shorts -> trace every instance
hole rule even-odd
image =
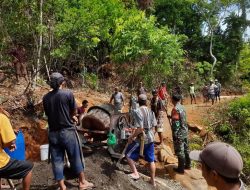
[[[157,131],[158,133],[163,132],[164,117],[164,112],[163,111],[159,111],[159,116],[157,120]]]
[[[77,175],[84,170],[84,166],[83,155],[81,155],[81,146],[78,141],[77,138],[75,129],[62,129],[58,131],[50,131],[49,134],[49,146],[51,154],[52,169],[54,174],[55,180],[60,180],[64,179],[64,162],[65,150],[67,153],[67,155],[69,159],[71,171],[76,175]]]
[[[220,91],[216,92],[215,93],[215,97],[220,97]]]
[[[16,63],[15,64],[16,74],[19,75],[27,75],[27,71],[25,63],[18,62]]]
[[[190,96],[191,99],[194,99],[196,97],[194,93],[191,93]]]
[[[122,103],[115,103],[114,105],[115,107],[115,111],[114,109],[115,113],[121,113],[122,111]]]
[[[125,153],[126,156],[135,161],[137,161],[138,160],[140,155],[139,156],[140,152],[140,145],[139,143],[134,141],[130,144],[129,144],[127,149]],[[155,161],[154,152],[154,143],[152,142],[153,143],[145,144],[144,147],[144,158],[147,162],[151,163]]]
[[[208,98],[214,100],[215,98],[215,94],[208,94]]]
[[[33,167],[33,163],[29,162],[30,161],[22,160],[10,159],[10,160],[7,164],[7,165],[0,169],[0,178],[13,179],[21,179],[27,176],[27,174],[31,171]]]

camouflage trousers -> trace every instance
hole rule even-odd
[[[189,145],[188,138],[186,137],[184,138],[176,138],[172,139],[174,140],[174,147],[175,153],[178,158],[185,159],[186,162],[190,162],[189,159],[190,161],[189,156]]]

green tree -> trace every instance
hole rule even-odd
[[[249,82],[250,78],[250,43],[245,43],[243,46],[243,48],[241,52],[240,53],[239,63],[239,67],[240,77],[244,80],[248,80]]]
[[[156,21],[154,16],[146,17],[144,13],[135,10],[129,12],[129,14],[124,17],[119,19],[116,24],[116,29],[113,38],[113,48],[112,57],[115,61],[122,62],[126,62],[132,65],[132,75],[134,80],[136,74],[143,74],[142,78],[146,79],[148,83],[153,84],[162,79],[165,75],[170,75],[171,71],[171,65],[181,61],[183,51],[181,48],[181,42],[182,38],[175,35],[169,33],[166,27],[162,28],[156,28]]]

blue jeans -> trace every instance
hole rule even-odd
[[[64,165],[64,160],[65,152],[66,150],[69,160],[71,169],[77,175],[84,170],[84,163],[82,159],[80,148],[81,148],[80,144],[78,142],[75,129],[62,129],[58,131],[50,131],[49,134],[49,142],[51,157],[52,167],[55,179],[56,180],[58,181],[64,179],[64,173],[63,175]]]

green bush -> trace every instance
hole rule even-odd
[[[231,128],[232,127],[227,124],[229,123],[223,123],[223,124],[217,127],[216,126],[216,130],[215,128],[217,134],[218,134],[225,139],[231,138],[229,137],[232,131]]]
[[[199,136],[195,135],[194,134],[190,140],[189,144],[190,150],[201,150],[202,148],[203,141]]]
[[[224,118],[222,123],[214,128],[214,132],[224,141],[231,144],[239,151],[242,156],[244,163],[244,169],[243,171],[246,176],[250,176],[250,145],[249,147],[250,141],[250,94],[247,95],[232,101],[228,106],[226,109],[219,111],[221,113],[217,115],[217,117]]]
[[[87,85],[91,88],[96,90],[98,87],[98,76],[96,74],[92,73],[86,73],[85,76],[85,80]]]

